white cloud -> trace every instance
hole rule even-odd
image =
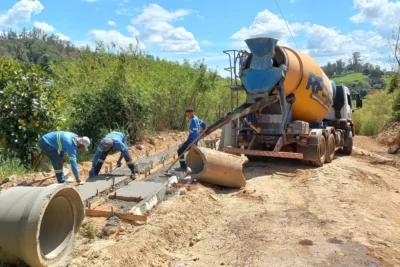
[[[132,16],[132,14],[130,13],[128,8],[122,8],[124,9],[119,9],[115,11],[117,13],[115,14],[122,15],[127,15]]]
[[[114,30],[92,30],[90,33],[91,40],[94,41],[102,41],[107,44],[109,44],[113,43],[117,46],[122,47],[127,47],[131,44],[135,46],[137,43],[136,38],[132,37],[129,37],[124,35],[118,31]],[[139,44],[143,50],[144,47],[143,44]]]
[[[359,9],[359,13],[358,13],[350,18],[354,23],[371,22],[376,28],[379,33],[385,36],[389,35],[391,33],[392,25],[394,24],[396,25],[400,23],[400,1],[392,2],[387,1],[389,0],[353,0],[353,6],[355,9]]]
[[[296,1],[294,0],[290,0],[290,3],[294,3]]]
[[[214,43],[208,40],[202,40],[201,43],[202,45],[209,46],[213,44]]]
[[[33,14],[37,14],[41,12],[44,8],[44,7],[39,0],[21,0],[16,3],[13,7],[6,12],[7,13],[0,14],[0,25],[16,28],[18,23],[30,22],[31,16]]]
[[[329,61],[334,61],[339,58],[346,60],[351,57],[353,52],[360,52],[364,61],[386,67],[389,54],[389,49],[386,38],[381,35],[379,31],[371,31],[357,30],[352,32],[342,33],[336,29],[315,24],[290,22],[289,20],[288,25],[296,40],[301,52],[306,53],[313,57],[321,64],[325,64]],[[267,10],[265,10],[257,14],[252,24],[248,27],[243,27],[230,37],[235,40],[234,47],[249,49],[244,45],[244,40],[248,38],[259,37],[271,37],[278,40],[278,45],[283,45],[291,47],[296,50],[298,50],[295,44],[289,45],[292,41],[290,33],[283,19]],[[362,11],[356,20],[360,20],[368,17],[378,23],[382,18],[375,18],[375,15]],[[362,4],[374,2],[370,0],[354,0],[355,3]],[[376,0],[381,3],[387,3],[387,0]],[[385,12],[388,8],[384,8]],[[395,7],[390,4],[389,6]]]
[[[62,40],[69,41],[70,39],[71,38],[67,36],[60,33],[56,33],[55,35],[60,39]]]
[[[109,20],[108,23],[109,26],[116,26],[116,23],[113,21]]]
[[[96,2],[98,0],[84,0],[82,1],[89,2]]]
[[[133,33],[134,36],[139,36],[140,33],[134,26],[128,25],[127,28],[128,31],[132,33]]]
[[[34,21],[34,27],[38,28],[46,32],[52,32],[56,29],[53,26],[48,24],[49,23],[43,22]]]
[[[346,55],[354,51],[366,50],[364,49],[367,47],[356,44],[350,36],[343,35],[338,32],[334,29],[314,24],[314,25],[307,27],[306,29],[308,36],[307,44],[306,46],[309,54],[314,57],[326,57],[342,55]]]
[[[244,39],[250,38],[266,36],[273,38],[278,39],[280,43],[286,43],[288,38],[290,35],[284,20],[279,17],[268,10],[263,11],[258,13],[253,22],[249,27],[243,27],[238,31],[232,35],[232,38],[237,40],[243,44]],[[299,23],[288,23],[291,30],[295,36],[296,31],[306,28],[305,26]]]
[[[156,4],[151,4],[144,8],[143,13],[132,19],[132,23],[138,27],[132,27],[132,32],[136,35],[140,35],[141,40],[148,42],[155,43],[159,45],[161,51],[166,52],[176,52],[180,53],[197,52],[201,50],[198,42],[192,33],[188,31],[183,27],[176,27],[171,24],[175,21],[183,19],[183,17],[188,15],[192,12],[189,10],[181,9],[174,11],[169,11]]]

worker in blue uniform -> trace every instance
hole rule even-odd
[[[176,168],[175,171],[180,171],[187,172],[187,167],[183,153],[193,141],[197,140],[196,139],[206,127],[206,123],[200,119],[196,116],[195,117],[194,110],[190,108],[186,110],[186,116],[189,120],[190,118],[189,125],[189,135],[187,139],[184,143],[180,145],[178,151],[177,150],[178,156],[178,157],[180,157],[179,163],[180,161],[180,168]],[[198,140],[193,144],[197,145],[198,141]]]
[[[110,151],[115,150],[119,150],[121,153],[119,160],[117,162],[117,167],[120,167],[122,158],[124,158],[128,166],[132,173],[131,177],[134,178],[135,170],[135,166],[132,158],[129,153],[126,135],[120,132],[113,131],[100,141],[92,162],[92,168],[89,173],[89,176],[98,175],[106,158]]]
[[[243,141],[244,141],[245,136],[250,132],[251,134],[251,130],[245,129],[241,129],[239,132],[238,144],[239,143]],[[245,118],[249,123],[253,123],[253,118],[251,114],[247,114],[240,118],[241,123],[245,123],[247,126],[247,122],[246,124],[244,120]]]
[[[70,161],[73,173],[77,182],[81,183],[79,176],[77,161],[77,155],[78,149],[85,149],[87,150],[90,144],[90,139],[87,137],[80,137],[76,134],[71,132],[63,131],[54,131],[46,134],[40,138],[38,145],[42,152],[49,157],[52,163],[57,179],[58,183],[65,183],[66,179],[63,170],[63,165],[62,165],[65,152],[67,153]]]

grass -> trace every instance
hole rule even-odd
[[[365,82],[368,80],[368,76],[366,76],[361,73],[353,73],[340,77],[336,77],[332,79],[333,81],[334,79],[335,83],[341,84],[339,83],[357,82],[360,81]]]
[[[393,98],[389,96],[384,92],[379,92],[379,93],[365,97],[363,101],[363,108],[356,110],[353,114],[353,118],[357,134],[371,136],[377,135],[383,128],[392,118],[392,108]]]
[[[81,228],[80,229],[80,234],[84,237],[88,238],[89,239],[94,239],[94,238],[99,236],[100,234],[99,230],[89,222],[84,222],[86,223],[83,223]]]
[[[20,165],[20,161],[15,159],[11,160],[6,160],[0,157],[0,182],[6,178],[12,175],[22,175],[30,171],[23,167],[25,166]]]

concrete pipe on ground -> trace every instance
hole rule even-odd
[[[228,187],[239,188],[245,185],[246,181],[243,175],[243,164],[247,160],[238,156],[202,147],[193,146],[190,150],[185,160],[187,166],[191,169],[193,173],[191,177],[200,181],[209,183]]]
[[[15,263],[22,261],[32,267],[41,266],[65,266],[70,262],[75,244],[75,237],[80,227],[85,215],[83,202],[80,194],[74,186],[68,185],[55,184],[45,187],[14,187],[0,192],[0,262],[9,263]]]

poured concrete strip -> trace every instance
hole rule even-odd
[[[140,198],[144,199],[150,195],[151,195],[157,192],[163,187],[162,183],[151,182],[139,181],[133,181],[128,184],[128,185],[123,187],[119,189],[115,192],[117,196],[128,197]]]
[[[75,236],[79,230],[83,219],[85,215],[83,201],[81,196],[74,186],[70,185],[55,184],[45,187],[14,187],[0,192],[0,262],[15,264],[20,260],[33,267],[40,266],[67,266],[71,259],[75,243]]]
[[[192,146],[185,160],[187,166],[191,168],[192,171],[191,178],[196,179],[199,181],[228,187],[239,188],[246,185],[246,181],[243,175],[243,165],[247,159],[215,150],[202,147]]]
[[[173,176],[169,178],[167,182],[161,184],[161,185],[158,190],[155,191],[137,204],[131,208],[130,212],[137,215],[142,215],[149,211],[156,205],[164,200],[166,195],[167,189],[169,187],[174,183],[178,183],[178,178],[175,176]]]
[[[84,201],[96,195],[97,192],[101,193],[110,188],[111,188],[124,181],[130,179],[128,176],[124,176],[104,175],[98,175],[100,176],[95,176],[88,179],[87,179],[83,185],[78,185],[77,188],[81,194]]]

